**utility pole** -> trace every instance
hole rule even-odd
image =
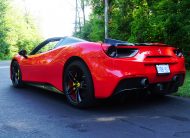
[[[75,2],[76,6],[75,9],[76,7],[75,12],[75,32],[76,34],[77,30],[78,25],[77,27],[78,22],[77,17],[78,19],[78,1],[77,0],[75,1],[76,3]]]
[[[108,4],[108,0],[105,0],[105,8],[103,9],[105,9],[104,13],[105,19],[105,39],[109,38],[108,37],[108,7],[109,9]]]
[[[83,0],[81,0],[81,6],[83,17],[83,25],[85,25],[85,1]]]
[[[75,6],[76,4],[75,11],[75,33],[79,31],[80,33],[81,31],[82,24],[81,21],[82,23],[81,19],[82,21],[81,12],[81,8],[83,12],[83,22],[84,20],[83,26],[85,23],[85,12],[84,14],[85,10],[84,7],[85,9],[84,0],[83,1],[81,0],[75,0]]]
[[[78,24],[79,32],[81,32],[81,22],[80,15],[80,11],[78,9]]]

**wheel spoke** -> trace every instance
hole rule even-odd
[[[74,77],[74,78],[76,81],[78,76],[77,72],[75,72]]]
[[[69,79],[73,82],[77,82],[75,77],[73,75],[71,71],[69,71],[68,74]]]
[[[67,95],[71,95],[72,91],[75,87],[73,86],[69,88],[66,93]]]
[[[82,89],[86,89],[87,83],[86,85],[84,80],[83,82],[82,80],[80,88]]]
[[[18,81],[20,78],[20,71],[18,69],[17,74]]]
[[[81,98],[79,89],[77,89],[76,92],[76,99],[79,104],[82,100]]]
[[[16,73],[17,72],[17,68],[14,64],[13,69],[14,73]]]
[[[18,84],[18,80],[19,79],[15,78],[15,83]]]

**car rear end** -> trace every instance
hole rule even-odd
[[[107,64],[107,72],[105,73],[106,77],[111,82],[107,82],[104,86],[106,86],[103,88],[105,92],[102,94],[106,97],[107,96],[115,95],[119,93],[128,91],[141,89],[149,90],[154,93],[158,93],[167,94],[177,92],[178,88],[183,85],[186,71],[185,68],[184,57],[181,50],[167,45],[156,43],[131,44],[126,44],[119,43],[121,44],[114,45],[106,44],[102,44],[102,48],[107,56],[105,60],[104,64]]]

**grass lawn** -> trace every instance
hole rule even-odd
[[[183,86],[179,88],[179,90],[175,95],[187,97],[190,97],[190,71],[187,71],[186,74],[185,82]]]

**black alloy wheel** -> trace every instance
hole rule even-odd
[[[87,67],[84,63],[84,62],[78,60],[73,62],[67,66],[64,75],[64,91],[68,101],[71,105],[73,105],[77,107],[87,107],[92,106],[95,100],[94,97],[94,90],[92,78],[90,73]]]
[[[11,65],[11,77],[12,83],[15,88],[19,88],[23,86],[22,78],[21,71],[19,65],[17,61],[13,61],[13,63]]]

